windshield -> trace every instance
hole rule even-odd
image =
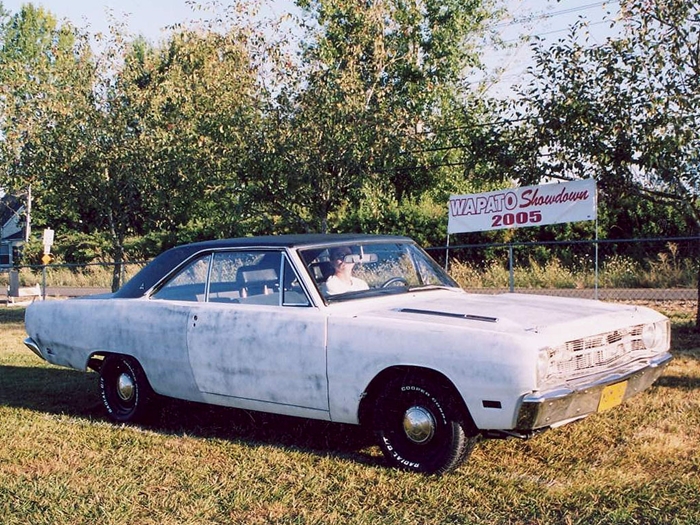
[[[411,243],[375,243],[337,244],[300,250],[300,254],[320,292],[327,301],[346,300],[390,293],[399,293],[430,287],[458,287],[455,281],[445,273],[443,269],[419,247]]]

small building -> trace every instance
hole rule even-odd
[[[0,198],[0,268],[6,268],[12,266],[18,261],[21,248],[25,241],[25,223],[23,219],[24,206],[20,200],[13,196],[6,194]]]

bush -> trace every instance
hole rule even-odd
[[[368,195],[358,207],[344,206],[335,217],[333,230],[339,232],[346,232],[405,235],[411,237],[419,244],[425,247],[445,245],[447,234],[447,220],[444,203],[437,203],[427,196],[420,199],[407,199],[400,201],[377,192],[375,195]]]

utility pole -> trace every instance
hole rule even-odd
[[[29,243],[31,231],[31,210],[32,202],[31,183],[28,187],[27,195],[26,208],[26,214],[25,237],[25,242]]]

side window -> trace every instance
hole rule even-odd
[[[229,252],[218,252],[214,254],[209,284],[208,301],[213,302],[222,302],[248,304],[261,304],[278,305],[280,301],[280,271],[281,253],[276,251],[233,251]]]
[[[283,306],[309,306],[310,302],[302,286],[298,277],[287,258],[284,258],[283,275]]]
[[[181,270],[163,286],[152,296],[152,299],[186,301],[204,301],[208,270],[211,257],[209,254],[196,259]]]
[[[286,257],[282,268],[282,254],[278,251],[229,251],[218,252],[200,257],[188,264],[152,295],[152,299],[201,302],[205,301],[221,303],[254,304],[296,306],[309,306],[310,302],[294,270]]]
[[[241,290],[237,283],[237,269],[244,264],[245,254],[234,253],[230,252],[219,252],[213,254],[213,259],[211,268],[208,298],[209,302],[239,302],[241,295]]]

